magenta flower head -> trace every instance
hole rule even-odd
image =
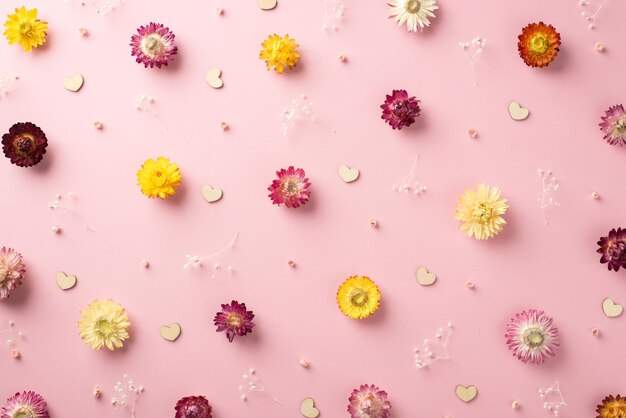
[[[391,415],[391,404],[387,399],[387,394],[384,390],[380,390],[377,386],[364,384],[352,391],[347,409],[351,416],[351,418],[389,418]]]
[[[221,304],[222,311],[217,313],[214,318],[214,323],[217,327],[216,332],[222,332],[226,331],[226,335],[229,341],[232,342],[236,335],[243,336],[251,332],[255,324],[252,321],[255,315],[252,311],[247,311],[245,303],[240,303],[234,300],[229,304]]]
[[[399,130],[406,126],[407,127],[413,124],[419,115],[421,110],[419,106],[420,102],[416,97],[409,97],[407,91],[403,90],[393,90],[392,95],[387,95],[384,103],[380,106],[382,110],[382,114],[381,118],[387,122],[393,129],[397,129]]]
[[[10,248],[1,247],[0,252],[0,300],[7,299],[9,296],[12,290],[20,285],[25,272],[25,266],[22,261],[22,257],[20,253]]]
[[[282,169],[276,172],[277,179],[273,180],[271,184],[268,188],[270,192],[269,196],[274,205],[284,205],[289,208],[297,208],[301,205],[305,205],[308,202],[311,192],[309,188],[311,184],[302,168],[295,169],[293,165],[287,169]]]
[[[175,413],[175,418],[211,418],[212,408],[205,396],[190,396],[181,398],[177,403],[175,407],[176,415]]]
[[[605,133],[604,140],[611,145],[618,145],[622,146],[626,145],[626,113],[622,104],[621,104],[610,107],[605,112],[605,116],[601,116],[600,129]]]
[[[13,125],[6,134],[2,135],[2,143],[4,155],[14,164],[21,167],[29,167],[37,164],[43,159],[48,143],[45,133],[36,125],[30,122],[20,123],[22,122]]]
[[[602,254],[600,261],[602,263],[608,263],[608,270],[619,271],[620,267],[626,269],[626,229],[618,228],[617,229],[613,228],[606,237],[601,237],[597,243],[599,247],[596,252]]]
[[[177,54],[178,48],[174,44],[175,34],[162,24],[152,22],[137,29],[137,34],[132,35],[130,45],[132,48],[131,55],[136,57],[136,62],[143,64],[147,68],[167,66],[169,61],[174,60],[173,56]]]
[[[42,396],[33,391],[24,391],[21,393],[17,393],[8,399],[5,405],[0,411],[0,418],[49,418],[47,404]]]
[[[524,363],[541,364],[547,359],[556,355],[559,345],[559,340],[558,329],[553,326],[553,318],[549,317],[542,311],[533,309],[529,309],[516,314],[509,322],[506,326],[506,334],[505,332],[506,343],[513,354],[516,357]]]

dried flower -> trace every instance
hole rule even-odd
[[[618,228],[617,229],[613,228],[606,237],[601,237],[597,243],[599,246],[597,253],[602,254],[600,261],[603,264],[608,263],[608,270],[619,271],[620,267],[626,269],[626,229]]]
[[[2,138],[3,151],[5,156],[10,159],[11,163],[21,167],[27,167],[35,165],[41,161],[48,145],[45,133],[37,126],[30,122],[20,123],[15,124],[9,129],[9,133],[4,134]]]
[[[300,59],[300,55],[297,51],[298,45],[293,38],[290,38],[288,34],[283,37],[276,34],[269,36],[262,44],[262,48],[259,57],[266,62],[266,64],[268,71],[275,70],[278,74],[282,74],[286,68],[291,69],[295,68]]]
[[[380,106],[383,111],[381,117],[384,120],[394,129],[400,129],[412,125],[420,114],[420,100],[417,100],[415,96],[409,97],[406,90],[393,90],[391,95],[386,95],[386,101]]]
[[[387,393],[374,385],[369,385],[365,384],[352,391],[347,409],[351,416],[351,418],[387,418],[391,417],[391,404],[387,399]]]
[[[160,68],[168,65],[168,62],[173,60],[179,49],[174,44],[175,34],[167,27],[162,24],[152,22],[145,26],[142,26],[137,29],[137,34],[132,35],[130,45],[132,48],[131,55],[136,57],[136,62],[142,64],[146,67],[155,67]]]
[[[407,29],[410,32],[417,32],[418,26],[420,30],[430,26],[430,18],[436,17],[434,11],[438,9],[437,0],[392,0],[388,4],[391,8],[389,11],[389,18],[392,18],[400,27],[406,23]]]
[[[601,404],[597,406],[596,412],[599,414],[595,418],[622,418],[626,417],[626,398],[619,395],[615,396],[609,395],[603,399]]]
[[[234,300],[229,304],[221,304],[222,311],[217,313],[214,318],[214,323],[217,327],[216,332],[222,332],[226,331],[226,335],[229,341],[232,342],[236,335],[243,336],[251,332],[255,324],[252,321],[255,315],[252,311],[248,311],[245,304]]]
[[[311,184],[303,169],[291,166],[286,169],[282,169],[276,172],[277,177],[268,188],[270,194],[268,195],[274,204],[279,206],[284,204],[287,208],[297,208],[307,203],[309,199],[311,192],[309,188]]]
[[[353,319],[363,319],[368,317],[374,313],[379,307],[381,296],[379,289],[373,280],[364,276],[351,276],[339,287],[336,298],[340,310],[347,316]]]
[[[544,311],[530,309],[516,314],[509,322],[506,326],[506,331],[505,336],[507,345],[514,355],[524,363],[541,364],[547,359],[556,355],[559,345],[559,340],[558,329],[552,325],[553,319],[545,314]]]
[[[7,39],[10,45],[17,43],[21,45],[24,51],[29,52],[34,48],[37,48],[46,42],[46,31],[48,27],[47,22],[40,21],[37,17],[37,8],[28,10],[23,6],[15,10],[15,14],[8,15],[4,25],[5,29],[4,35]]]
[[[537,23],[532,23],[523,28],[521,33],[518,37],[518,50],[520,56],[529,67],[544,67],[553,61],[559,51],[559,47],[561,43],[560,35],[553,26],[541,22]]]
[[[175,418],[211,418],[212,407],[205,396],[190,396],[181,398],[177,403],[175,407],[176,415],[175,413]]]
[[[158,157],[156,161],[152,159],[146,160],[137,174],[138,180],[138,184],[141,188],[143,194],[150,198],[158,198],[165,199],[176,193],[176,190],[182,181],[182,176],[177,164],[173,163],[168,159],[164,157]]]
[[[86,345],[90,345],[93,350],[100,350],[104,345],[111,351],[122,347],[125,340],[129,339],[128,329],[131,325],[128,319],[128,316],[124,308],[119,304],[110,299],[103,299],[94,301],[88,305],[87,309],[79,311],[82,317],[78,324],[80,335]]]
[[[13,289],[21,285],[21,281],[25,272],[25,266],[22,261],[22,255],[13,249],[11,248],[2,247],[0,250],[0,300],[7,299]]]
[[[611,145],[617,145],[622,146],[626,145],[626,113],[622,104],[619,104],[608,108],[605,112],[605,115],[601,117],[600,128],[604,133],[605,135],[603,139]]]
[[[469,237],[474,237],[479,240],[485,240],[499,234],[503,229],[506,222],[502,216],[506,213],[509,206],[506,199],[501,198],[501,193],[499,188],[490,186],[483,184],[479,184],[477,190],[468,189],[461,197],[457,205],[455,219],[462,221],[461,230]]]
[[[49,418],[47,404],[42,396],[33,391],[24,391],[20,393],[19,392],[7,399],[6,403],[0,411],[0,418]]]

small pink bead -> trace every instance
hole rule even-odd
[[[591,331],[592,335],[596,337],[598,337],[600,333],[599,329],[597,328],[592,328]]]
[[[339,61],[344,62],[348,61],[347,60],[347,58],[345,54],[340,54],[338,57]]]
[[[604,45],[598,42],[598,43],[595,44],[595,47],[596,51],[601,52],[603,52],[605,49]]]
[[[142,260],[141,264],[143,268],[148,268],[150,265],[149,261],[145,260]]]
[[[51,232],[57,233],[57,234],[61,232],[61,228],[57,225],[53,225],[55,226],[52,226],[51,230],[53,231]]]
[[[12,350],[11,348],[11,356],[15,359],[19,359],[21,358],[21,354],[17,349],[13,348]]]
[[[93,125],[95,129],[101,130],[103,128],[103,124],[99,121],[95,121]]]
[[[216,13],[219,15],[223,15],[224,13],[224,9],[221,7],[216,7]]]
[[[88,31],[87,29],[83,27],[79,27],[78,30],[81,36],[83,36],[83,37],[88,35]]]
[[[594,200],[598,200],[600,197],[598,193],[594,191],[594,192],[591,193],[591,195]]]
[[[478,135],[478,131],[476,129],[472,128],[471,127],[468,131],[468,135],[473,139],[477,137]]]
[[[225,122],[221,122],[220,126],[223,131],[225,131],[229,129],[229,125]]]
[[[288,260],[288,265],[293,268],[297,265],[296,264],[295,261],[291,260]]]
[[[378,227],[378,220],[374,218],[371,218],[369,221],[370,225],[374,228]]]
[[[469,281],[466,283],[466,287],[469,289],[473,289],[475,286],[473,282]]]

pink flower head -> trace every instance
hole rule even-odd
[[[293,165],[286,169],[282,169],[276,172],[277,177],[268,188],[270,192],[269,196],[274,204],[281,206],[283,204],[289,208],[297,208],[301,205],[305,205],[308,202],[311,192],[309,188],[311,184],[302,168],[295,169]]]
[[[169,61],[173,60],[173,55],[176,55],[178,48],[174,44],[175,34],[162,24],[152,22],[137,29],[137,34],[132,35],[130,45],[132,48],[131,55],[136,57],[136,62],[144,64],[145,67],[154,67],[161,68],[161,66],[167,66]]]
[[[211,418],[212,408],[205,396],[191,396],[181,398],[177,403],[175,407],[176,415],[175,413],[175,418]]]
[[[608,263],[608,270],[619,271],[620,267],[626,269],[626,229],[618,228],[617,229],[613,228],[606,237],[601,237],[597,243],[600,248],[596,249],[598,253],[602,254],[600,261],[602,263]]]
[[[21,281],[25,272],[25,267],[23,263],[21,254],[10,248],[1,247],[0,252],[0,300],[8,298],[11,290],[21,285]]]
[[[387,95],[384,103],[380,106],[383,111],[381,118],[387,122],[393,129],[401,129],[406,126],[407,127],[413,124],[419,115],[421,110],[419,106],[420,102],[416,97],[409,97],[407,91],[403,90],[393,90],[391,95]]]
[[[351,418],[389,418],[391,415],[391,404],[387,399],[387,393],[374,385],[369,385],[365,384],[352,391],[347,409],[351,416]]]
[[[214,323],[217,327],[216,332],[222,332],[226,331],[226,336],[231,343],[236,335],[243,336],[251,332],[255,324],[252,321],[255,315],[252,311],[247,311],[245,303],[240,303],[234,300],[229,304],[221,304],[222,311],[217,313],[214,318]]]
[[[46,402],[42,396],[33,391],[25,391],[21,393],[17,393],[8,399],[4,407],[0,411],[0,418],[49,418],[49,415]]]
[[[544,311],[529,309],[516,314],[509,322],[506,326],[506,334],[505,332],[506,343],[513,354],[515,356],[524,363],[541,364],[547,359],[556,355],[559,345],[559,340],[558,329],[552,325],[553,319],[545,314]]]
[[[604,140],[611,145],[618,145],[622,146],[626,145],[626,113],[622,104],[621,104],[610,107],[605,112],[605,116],[601,116],[600,129],[605,133]]]

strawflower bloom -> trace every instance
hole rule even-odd
[[[124,308],[119,304],[110,299],[105,299],[101,300],[97,300],[89,304],[86,310],[80,311],[82,317],[78,324],[80,335],[86,345],[90,345],[93,350],[99,350],[105,346],[112,351],[122,347],[125,340],[129,339],[128,329],[131,325],[129,321],[128,316]]]
[[[43,159],[48,143],[45,133],[37,126],[30,122],[20,123],[13,124],[7,134],[2,135],[2,143],[4,155],[14,164],[21,167],[29,167],[37,164]]]
[[[533,309],[529,309],[516,314],[509,322],[506,326],[506,334],[505,332],[506,343],[512,354],[524,363],[541,364],[547,359],[556,355],[559,345],[559,338],[558,329],[553,326],[553,318],[549,317],[542,311]]]
[[[387,398],[387,393],[374,385],[369,385],[365,384],[352,391],[347,409],[350,414],[351,418],[387,418],[391,417],[391,404]]]
[[[599,414],[595,418],[626,418],[626,398],[619,395],[615,396],[609,395],[603,399],[601,404],[597,406],[596,412]]]
[[[417,32],[418,26],[421,31],[426,27],[430,26],[430,19],[435,17],[434,11],[438,9],[437,0],[393,0],[388,4],[391,8],[389,11],[389,17],[393,19],[400,27],[406,23],[408,32]]]
[[[559,47],[561,43],[560,35],[552,25],[541,22],[537,23],[532,23],[523,28],[521,33],[518,37],[518,50],[520,56],[529,67],[544,67],[551,63],[559,52]]]
[[[600,262],[604,264],[607,263],[608,270],[619,271],[620,267],[626,269],[626,229],[618,228],[617,229],[613,228],[606,237],[601,237],[597,243],[600,248],[596,252],[602,254]]]
[[[252,332],[252,328],[256,325],[252,321],[255,315],[252,311],[248,311],[245,304],[234,300],[229,304],[221,304],[222,311],[217,313],[214,318],[214,323],[217,327],[216,332],[222,332],[226,331],[226,336],[231,343],[237,335],[242,336]]]
[[[610,107],[605,111],[605,115],[601,117],[600,128],[604,133],[605,135],[603,139],[611,145],[618,145],[622,146],[626,145],[626,113],[622,104],[621,104]]]
[[[267,189],[271,192],[268,196],[276,206],[284,205],[289,208],[296,208],[306,204],[309,200],[311,192],[309,188],[311,184],[303,169],[291,166],[286,169],[282,169],[276,172],[277,179],[273,180],[271,184]]]
[[[456,212],[455,219],[461,221],[461,230],[469,237],[473,236],[479,240],[486,240],[500,233],[506,223],[503,217],[509,207],[506,199],[501,198],[501,193],[499,188],[490,186],[483,184],[479,184],[477,190],[468,189],[460,198],[456,208]]]
[[[15,14],[8,15],[4,26],[5,28],[4,35],[8,40],[10,45],[17,43],[21,45],[24,51],[31,52],[33,48],[37,48],[46,42],[46,31],[48,27],[47,23],[37,19],[37,8],[28,10],[24,7],[15,10]]]
[[[205,396],[190,396],[181,398],[177,403],[175,407],[176,415],[175,413],[175,418],[211,418],[212,407]]]
[[[47,404],[42,396],[33,391],[24,391],[20,393],[19,392],[7,399],[6,403],[0,411],[0,418],[49,418]]]
[[[266,61],[267,71],[275,70],[278,74],[282,74],[286,68],[291,70],[291,69],[295,68],[300,59],[300,55],[297,51],[298,45],[293,38],[290,38],[288,34],[283,37],[276,34],[269,36],[262,44],[262,49],[259,56],[261,60]]]
[[[381,106],[382,112],[381,119],[385,120],[393,129],[400,129],[412,125],[420,114],[421,109],[419,108],[420,100],[418,100],[413,96],[410,98],[406,90],[393,90],[391,95],[386,95],[386,100]]]
[[[7,299],[9,296],[12,290],[20,285],[25,272],[25,267],[23,263],[21,254],[10,248],[2,247],[0,250],[0,300]]]
[[[167,66],[169,61],[172,61],[177,53],[178,49],[174,44],[175,34],[167,27],[162,24],[152,22],[145,26],[142,26],[137,29],[137,34],[132,35],[130,45],[132,48],[131,55],[136,57],[136,62],[142,64],[147,68]]]
[[[142,193],[149,198],[158,198],[165,199],[176,193],[176,190],[182,181],[182,176],[177,164],[173,163],[168,159],[164,157],[158,157],[157,160],[151,159],[146,160],[137,174],[138,184],[141,188]]]
[[[337,303],[341,311],[347,316],[353,319],[363,319],[368,317],[374,313],[379,308],[381,296],[379,288],[370,278],[363,276],[352,276],[342,283],[337,292]]]

